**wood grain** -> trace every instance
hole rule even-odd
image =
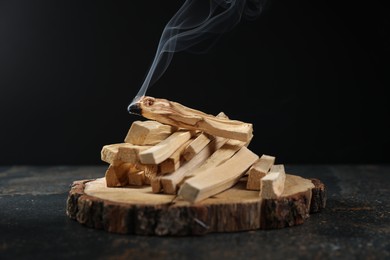
[[[317,212],[325,207],[326,191],[324,184],[319,180],[308,180],[295,175],[287,174],[285,190],[281,198],[263,201],[258,195],[258,191],[246,190],[246,177],[239,181],[234,187],[205,200],[199,203],[191,204],[185,201],[179,200],[173,195],[165,194],[153,194],[150,186],[138,188],[107,188],[104,178],[93,180],[80,180],[73,183],[68,195],[66,212],[67,216],[88,227],[105,230],[109,232],[127,234],[166,236],[177,236],[200,235],[218,232],[232,232],[250,230],[281,228],[302,224],[308,218],[310,213]],[[310,212],[312,205],[317,205],[314,211]],[[314,190],[318,196],[311,196]],[[304,185],[295,185],[304,182]]]
[[[179,103],[170,101],[164,99],[149,97],[143,97],[136,103],[143,117],[163,123],[181,128],[192,130],[199,130],[212,135],[248,142],[253,138],[253,128],[252,124],[215,116],[193,109],[184,106]]]

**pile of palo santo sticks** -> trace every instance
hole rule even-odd
[[[101,159],[110,164],[105,175],[106,182],[108,187],[140,186],[150,185],[153,193],[177,194],[180,198],[192,202],[200,201],[232,187],[245,175],[247,175],[247,189],[254,190],[259,190],[259,196],[266,198],[277,198],[283,193],[285,178],[284,164],[275,164],[275,157],[268,155],[259,156],[247,148],[253,136],[252,124],[231,120],[223,113],[213,116],[164,99],[158,99],[150,97],[144,97],[132,106],[133,111],[138,113],[149,120],[133,122],[123,143],[110,144],[103,147],[101,153]]]

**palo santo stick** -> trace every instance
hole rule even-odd
[[[101,151],[101,160],[110,164],[113,164],[113,162],[118,160],[118,147],[123,144],[122,143],[118,144],[112,144],[103,146],[102,150]]]
[[[211,137],[203,133],[201,133],[186,147],[184,152],[183,155],[184,159],[187,161],[191,160],[194,156],[200,152],[212,139]]]
[[[227,119],[213,116],[194,109],[189,108],[175,102],[169,101],[165,99],[161,99],[150,97],[143,97],[130,107],[130,111],[134,113],[140,113],[143,117],[161,122],[161,123],[175,126],[191,130],[200,130],[212,135],[249,142],[253,136],[253,128],[252,124],[246,123],[240,121]]]
[[[144,185],[145,183],[145,179],[144,172],[142,171],[133,171],[135,172],[129,171],[128,174],[128,181],[129,185],[140,186]]]
[[[215,139],[215,136],[209,135],[205,133],[200,133],[191,144],[189,144],[183,154],[183,158],[187,161],[191,160],[194,156],[198,153],[209,143],[214,139]],[[215,117],[219,118],[223,118],[228,119],[227,115],[223,112],[221,112]]]
[[[222,147],[217,150],[199,167],[195,169],[186,175],[186,179],[188,179],[195,176],[202,176],[202,178],[207,178],[207,174],[208,174],[207,170],[213,168],[214,168],[224,162],[230,158],[239,150],[245,145],[245,143],[241,141],[235,140],[228,140]]]
[[[180,156],[178,160],[176,156],[174,157],[172,156],[170,157],[161,163],[159,165],[159,173],[164,174],[172,173],[173,172],[177,170],[180,166],[181,165],[180,158]]]
[[[131,170],[129,169],[133,166],[129,163],[123,163],[123,164],[115,166],[114,165],[110,165],[107,170],[105,174],[106,184],[107,182],[107,187],[119,187],[126,186],[128,183],[128,172]]]
[[[139,161],[139,153],[148,149],[152,147],[150,146],[141,146],[129,144],[125,145],[127,146],[119,146],[118,149],[118,160],[122,161],[123,162],[134,163],[138,163]]]
[[[132,167],[131,171],[135,172],[142,171],[144,172],[144,180],[145,184],[150,184],[151,179],[152,179],[157,175],[158,167],[158,166],[153,164],[149,164],[135,163],[137,164],[133,164]]]
[[[278,164],[280,165],[276,165],[272,166],[269,173],[261,179],[260,196],[264,199],[273,199],[277,198],[283,193],[286,176],[284,166],[283,164]]]
[[[144,184],[147,185],[151,185],[151,179],[153,178],[148,177],[145,173],[144,171]]]
[[[232,157],[217,167],[207,170],[207,178],[204,178],[204,176],[194,177],[185,181],[178,193],[183,199],[192,202],[197,202],[219,193],[233,186],[245,173],[245,171],[260,157],[244,146]]]
[[[156,121],[148,120],[146,121],[134,121],[131,126],[129,130],[125,139],[125,142],[137,145],[155,145],[164,140],[174,132],[177,128],[169,125],[165,125]]]
[[[186,162],[176,171],[170,174],[161,177],[160,179],[162,187],[164,193],[169,194],[176,194],[177,186],[185,177],[187,173],[194,169],[200,165],[210,157],[210,155],[220,148],[225,142],[226,144],[227,139],[221,137],[217,137],[211,142],[200,152],[192,159]]]
[[[250,190],[260,190],[260,179],[264,177],[269,171],[274,164],[275,160],[275,157],[267,155],[262,155],[258,161],[248,170],[248,177],[247,184],[246,188]]]
[[[160,193],[162,190],[161,181],[161,177],[159,176],[154,177],[156,178],[151,179],[151,185],[153,194],[154,193]]]
[[[164,174],[171,173],[177,170],[180,166],[180,162],[181,156],[184,152],[186,148],[190,144],[193,142],[193,139],[190,139],[181,146],[169,157],[161,163],[159,165],[159,172],[160,174]]]
[[[135,145],[127,143],[118,143],[116,144],[104,145],[101,151],[101,160],[110,164],[116,165],[120,165],[124,162],[129,163],[135,163],[139,161],[138,158],[139,153],[144,150],[151,148],[151,146],[143,146]]]
[[[174,153],[177,149],[191,138],[192,134],[190,131],[177,131],[164,140],[158,144],[150,148],[139,153],[139,158],[142,163],[147,164],[158,164],[165,160]]]
[[[168,159],[160,164],[160,173],[159,171],[160,176],[158,176],[155,178],[153,178],[151,182],[152,190],[153,193],[158,193],[162,191],[163,187],[161,183],[161,175],[164,174],[164,169],[161,169],[165,163],[165,162],[169,160],[169,157]],[[214,150],[221,144],[226,141],[224,138],[218,138],[218,140],[214,142],[215,147],[208,148]],[[216,116],[219,117],[227,118],[227,116],[222,112],[221,112]],[[182,164],[181,160],[180,159],[179,161],[175,166],[178,164]],[[238,142],[242,143],[243,142],[237,141],[234,142]],[[215,137],[211,137],[213,138],[214,141],[215,139]],[[184,171],[182,169],[180,172],[179,173]],[[217,152],[220,150],[218,149],[216,152]],[[169,189],[169,187],[168,187],[165,189]],[[192,163],[195,164],[195,161]],[[201,133],[197,133],[195,134],[199,134]],[[186,167],[190,167],[190,164],[189,166]],[[184,147],[186,145],[185,143]],[[166,166],[164,167],[169,167],[167,166]],[[189,142],[191,141],[190,139]],[[181,181],[178,183],[179,184]]]

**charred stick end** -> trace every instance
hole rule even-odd
[[[136,97],[133,101],[128,107],[128,112],[132,114],[142,115],[143,107],[152,107],[155,102],[155,98],[143,96],[139,97]]]
[[[131,114],[142,115],[141,111],[142,113],[142,111],[140,107],[139,103],[133,103],[129,105],[128,108],[128,112]]]
[[[142,113],[141,102],[143,102],[144,96],[136,96],[133,100],[131,104],[128,107],[128,112],[131,114],[133,114],[140,115],[141,117]]]

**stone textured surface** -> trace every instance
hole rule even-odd
[[[68,218],[65,213],[69,185],[75,180],[104,177],[106,166],[84,167],[61,166],[57,167],[0,167],[0,259],[36,259],[40,257],[48,259],[62,259],[86,257],[100,259],[140,259],[146,257],[177,259],[185,259],[221,257],[228,259],[254,258],[271,259],[390,259],[390,165],[335,165],[286,165],[286,171],[307,178],[318,178],[326,185],[327,191],[326,208],[319,214],[313,214],[304,225],[281,229],[231,233],[218,233],[200,237],[152,237],[114,234],[86,227]]]

